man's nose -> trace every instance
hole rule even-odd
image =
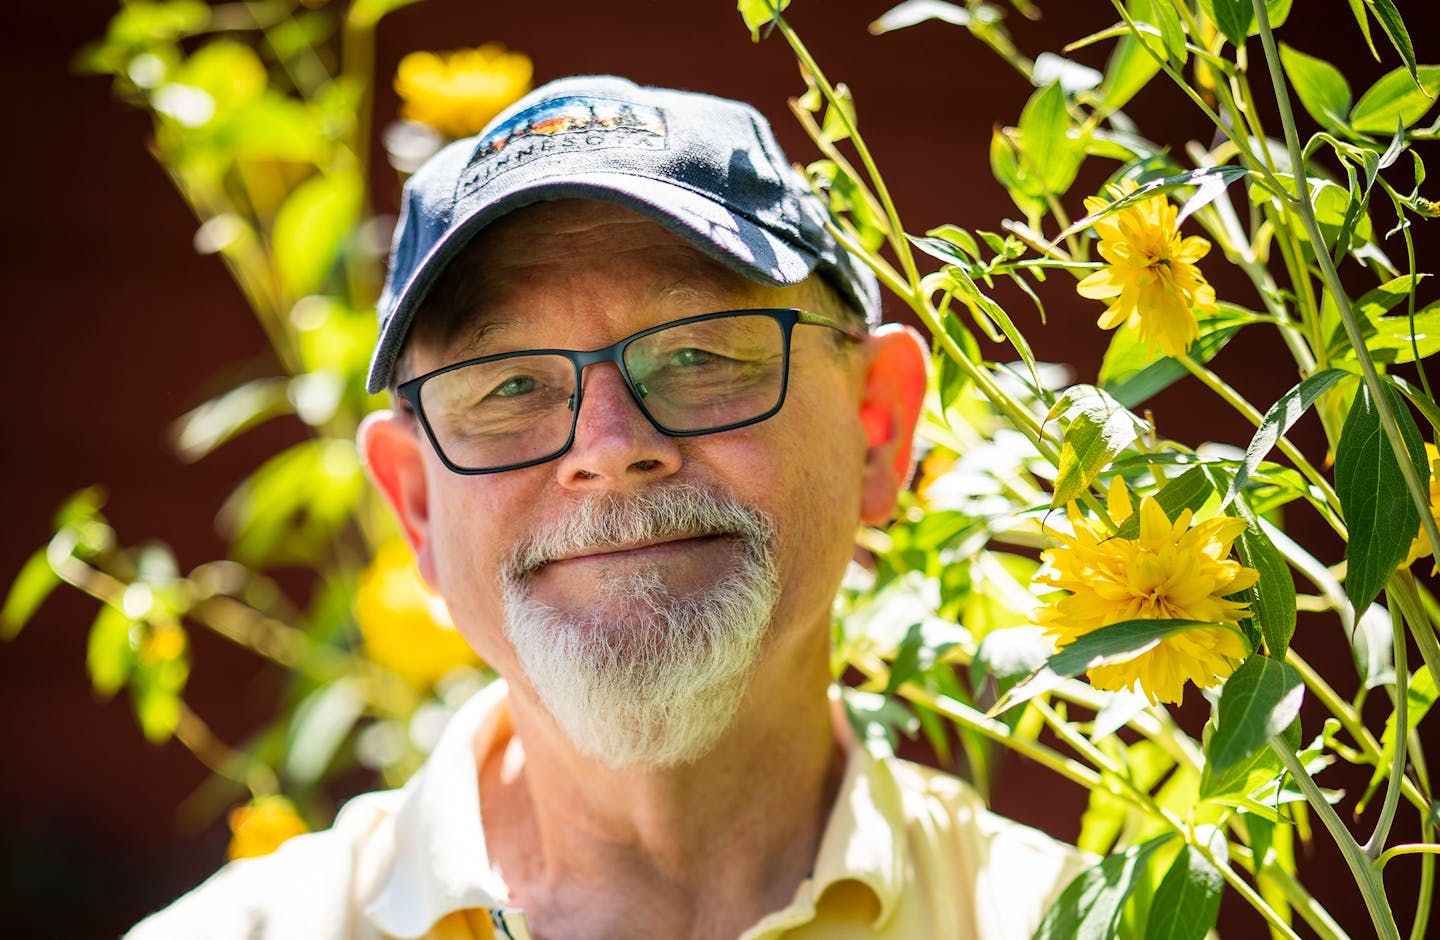
[[[681,466],[681,456],[676,440],[655,428],[641,411],[618,369],[613,363],[600,363],[583,370],[573,444],[557,463],[557,478],[562,485],[578,489],[623,488],[655,481],[675,473]]]

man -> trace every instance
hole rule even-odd
[[[762,117],[736,102],[602,78],[571,78],[533,91],[480,135],[445,149],[407,183],[369,385],[396,389],[396,410],[371,416],[359,434],[372,478],[394,508],[424,573],[476,651],[505,678],[459,712],[424,768],[404,789],[352,800],[330,831],[291,840],[269,857],[235,863],[132,934],[153,937],[920,938],[1026,936],[1078,863],[1075,851],[989,814],[959,780],[900,761],[871,758],[847,733],[828,692],[831,607],[860,523],[884,524],[910,469],[910,444],[925,386],[925,348],[909,328],[878,326],[877,284],[824,231],[825,211],[786,162]]]

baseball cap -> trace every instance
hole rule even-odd
[[[417,309],[446,266],[485,225],[521,207],[546,200],[585,198],[616,203],[647,216],[737,272],[771,286],[795,285],[817,271],[872,324],[879,319],[880,303],[877,279],[826,232],[827,209],[784,157],[765,118],[745,103],[708,95],[639,85],[612,75],[560,79],[536,89],[496,117],[479,135],[451,143],[424,164],[405,184],[386,283],[377,307],[381,330],[369,371],[368,390],[374,393],[390,385],[399,353]]]

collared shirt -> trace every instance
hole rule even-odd
[[[367,794],[346,804],[330,830],[292,838],[269,856],[233,862],[167,909],[136,926],[126,940],[241,940],[371,940],[424,937],[428,940],[530,940],[524,914],[508,906],[508,889],[489,862],[481,817],[476,759],[511,730],[504,682],[497,682],[463,706],[450,722],[424,767],[401,789]],[[1051,901],[1086,863],[1076,849],[988,812],[975,790],[951,775],[893,758],[877,758],[841,731],[847,754],[846,770],[810,876],[799,885],[789,906],[769,914],[742,934],[740,940],[844,940],[851,938],[986,940],[1029,937]]]

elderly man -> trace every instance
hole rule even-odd
[[[523,98],[480,136],[446,148],[409,181],[385,294],[370,389],[394,388],[397,408],[366,421],[360,439],[372,478],[392,506],[427,578],[477,652],[505,678],[459,712],[424,768],[403,789],[352,800],[329,831],[293,839],[271,856],[234,863],[132,934],[154,937],[947,938],[1026,936],[1079,861],[1074,850],[987,813],[972,790],[950,776],[865,752],[836,717],[829,667],[830,610],[860,523],[885,523],[910,469],[911,438],[925,387],[925,350],[911,329],[879,326],[877,284],[825,232],[825,210],[785,161],[761,115],[736,102],[603,77],[558,81]]]

